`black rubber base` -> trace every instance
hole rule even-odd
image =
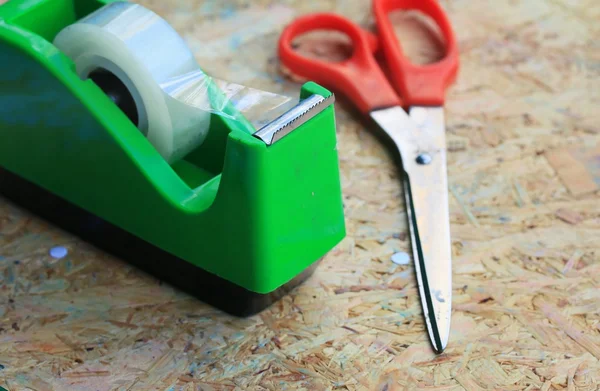
[[[259,294],[245,289],[189,263],[133,235],[70,203],[50,192],[0,167],[0,194],[13,202],[62,229],[119,258],[145,272],[223,311],[236,316],[250,316],[265,309],[310,277],[321,260],[315,262],[301,274],[275,291],[268,294]]]

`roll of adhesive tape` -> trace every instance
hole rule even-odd
[[[182,158],[204,141],[209,130],[211,116],[209,90],[206,86],[207,79],[185,42],[169,24],[153,12],[137,4],[125,2],[114,2],[106,5],[59,32],[53,44],[73,61],[80,79],[93,79],[127,115],[167,162],[172,163]]]

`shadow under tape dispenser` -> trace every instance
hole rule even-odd
[[[337,152],[333,93],[310,81],[303,85],[297,101],[212,79],[201,70],[182,38],[158,15],[135,3],[101,0],[11,0],[0,6],[0,194],[39,216],[224,311],[243,316],[259,312],[306,279],[318,264],[319,260],[346,236]]]

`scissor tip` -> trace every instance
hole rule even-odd
[[[446,345],[441,345],[440,347],[434,346],[434,350],[436,354],[442,354],[444,351],[446,347]]]
[[[449,332],[443,333],[438,333],[432,333],[431,338],[432,346],[436,354],[440,354],[443,353],[447,346],[449,338]]]

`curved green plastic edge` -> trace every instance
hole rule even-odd
[[[103,2],[63,0],[13,0],[0,8],[0,166],[44,188],[151,243],[193,264],[254,292],[269,293],[289,281],[324,255],[344,238],[345,230],[337,152],[334,106],[330,106],[280,141],[269,147],[253,136],[247,122],[229,118],[213,115],[209,139],[183,161],[172,166],[166,163],[146,139],[92,81],[81,81],[73,71],[73,64],[48,41],[60,26],[70,23]],[[54,24],[55,28],[39,27],[40,34],[30,22],[32,9],[43,10],[47,4],[76,10],[69,16],[51,23],[52,15],[37,14],[39,24]],[[313,94],[329,96],[330,92],[314,83],[306,83],[301,89],[301,99]]]

